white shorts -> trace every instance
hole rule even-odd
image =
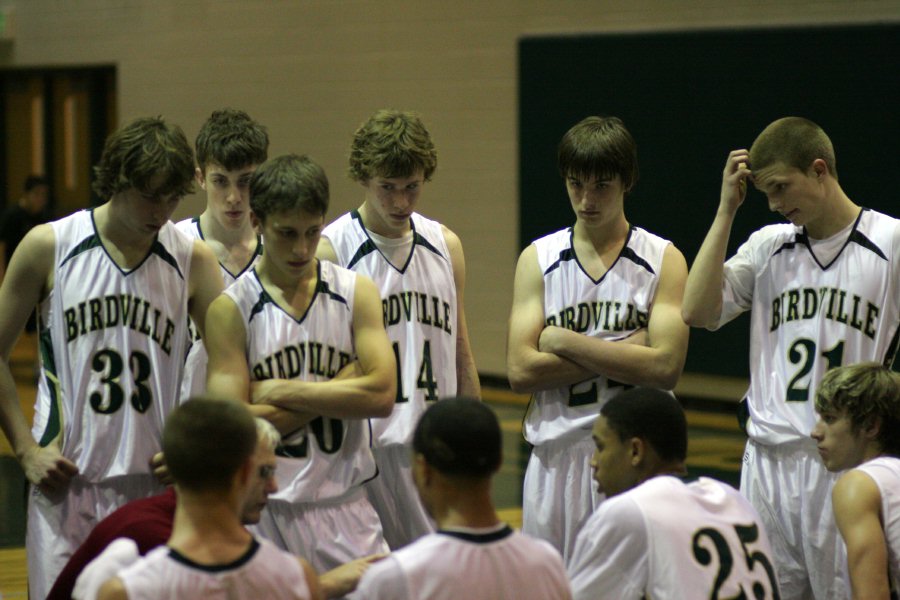
[[[833,599],[850,597],[845,545],[840,541],[832,510],[831,489],[839,474],[830,473],[825,469],[812,439],[771,447],[749,440],[744,454],[740,488],[742,493],[755,507],[769,536],[782,595],[786,599],[802,598]]]
[[[573,553],[576,538],[583,525],[604,497],[597,492],[590,465],[590,459],[595,447],[589,431],[583,436],[566,438],[545,443],[534,447],[526,470],[523,489],[523,533],[546,540],[558,550],[566,564]]]
[[[150,473],[112,478],[99,483],[89,482],[80,477],[73,478],[65,492],[49,497],[33,486],[29,489],[26,540],[29,592],[30,598],[43,600],[48,594],[58,575],[74,552],[88,536],[95,525],[118,508],[131,501],[160,493],[165,489]]]
[[[378,476],[366,483],[365,487],[368,498],[380,518],[386,542],[392,550],[397,550],[422,536],[435,531],[435,525],[424,508],[419,497],[412,476],[411,463],[412,451],[410,446],[392,445],[384,447],[372,449],[378,468]]]
[[[349,561],[372,554],[388,552],[378,517],[361,488],[357,488],[348,494],[332,501],[316,503],[296,503],[270,498],[258,524],[247,528],[268,539],[281,549],[306,559],[319,574],[333,569]]]

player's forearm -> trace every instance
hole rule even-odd
[[[508,376],[512,390],[518,393],[530,393],[574,384],[593,378],[596,374],[586,369],[566,358],[552,353],[530,349],[519,351],[515,357],[508,357]]]
[[[356,378],[314,382],[295,380],[270,380],[266,388],[260,390],[259,394],[254,390],[254,404],[267,404],[295,411],[306,412],[333,418],[364,418],[389,416],[393,408],[395,389],[395,381],[386,382],[384,377],[364,375]]]
[[[297,430],[316,418],[317,415],[307,412],[289,410],[278,406],[267,404],[249,404],[250,413],[257,417],[261,418],[272,424],[280,434],[284,435]]]
[[[681,375],[685,358],[684,353],[668,346],[653,347],[599,339],[566,330],[558,330],[559,336],[546,336],[552,352],[570,360],[589,372],[626,384],[653,387],[661,389],[673,389]]]
[[[0,427],[8,440],[16,457],[21,463],[26,452],[31,449],[36,448],[37,444],[32,436],[30,429],[21,408],[16,390],[16,386],[7,362],[3,360],[0,364]]]
[[[457,395],[470,398],[481,398],[481,388],[478,374],[473,356],[467,340],[457,340]]]
[[[717,325],[721,314],[724,272],[724,265],[729,237],[735,214],[723,209],[717,215],[696,257],[686,280],[681,314],[684,321],[690,326],[711,328]]]

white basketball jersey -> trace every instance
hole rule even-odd
[[[189,320],[189,348],[185,362],[185,366],[180,395],[180,400],[183,402],[192,397],[203,394],[206,390],[206,384],[208,356],[198,331],[191,320]],[[256,250],[248,264],[239,273],[232,273],[220,262],[220,271],[226,288],[232,284],[237,278],[258,262],[263,250],[262,241],[258,238]],[[178,222],[175,226],[181,231],[193,239],[206,241],[200,226],[199,217],[191,217]]]
[[[163,598],[199,598],[215,600],[250,599],[283,600],[307,600],[311,598],[311,592],[303,570],[297,558],[277,548],[270,542],[264,539],[254,539],[246,554],[231,564],[209,566],[198,564],[168,546],[161,546],[149,552],[144,558],[124,569],[117,574],[124,584],[129,600],[149,600]]]
[[[900,333],[900,220],[863,208],[838,255],[825,265],[815,256],[804,228],[786,224],[768,226],[752,234],[727,263],[721,325],[751,308],[750,386],[747,396],[751,417],[747,431],[753,439],[767,445],[807,439],[816,421],[814,402],[817,384],[829,368],[872,360],[890,365],[896,355]]]
[[[625,244],[616,260],[599,280],[592,279],[582,267],[574,250],[572,227],[535,240],[538,264],[543,274],[545,324],[567,328],[589,336],[607,340],[620,340],[647,326],[661,271],[664,252],[670,242],[637,227],[631,227]],[[583,382],[562,388],[540,391],[533,394],[524,423],[525,438],[534,446],[574,434],[586,435],[590,430],[602,404],[625,389],[624,384],[599,376]]]
[[[224,292],[233,299],[243,317],[247,334],[247,355],[251,381],[274,379],[301,379],[307,381],[325,381],[332,378],[355,357],[352,321],[356,274],[328,262],[318,260],[318,282],[315,294],[303,318],[296,319],[279,306],[263,288],[254,269],[244,274]],[[318,417],[306,426],[283,436],[276,475],[279,491],[271,497],[295,503],[316,502],[338,497],[375,476],[376,468],[370,447],[371,434],[368,420]]]
[[[455,600],[464,598],[468,600],[551,600],[572,598],[561,556],[547,542],[530,537],[503,526],[489,530],[463,530],[441,531],[427,535],[372,565],[362,578],[353,598],[396,600]]]
[[[37,398],[33,435],[44,446],[61,434],[61,452],[78,466],[81,477],[94,482],[126,474],[149,473],[149,460],[159,449],[164,418],[176,407],[187,341],[188,289],[193,242],[168,223],[162,227],[145,259],[131,271],[125,271],[107,254],[89,209],[51,223],[56,238],[53,289],[40,306],[42,371]]]
[[[568,570],[575,599],[613,598],[620,600],[651,598],[655,599],[704,600],[710,598],[776,598],[777,583],[770,545],[755,510],[735,489],[713,479],[703,478],[689,484],[670,476],[657,476],[628,491],[605,500],[590,518],[578,536]]]
[[[416,425],[428,402],[455,395],[457,390],[456,351],[457,298],[451,260],[440,224],[414,213],[411,218],[413,237],[412,250],[406,263],[400,269],[387,260],[365,228],[357,210],[341,216],[323,230],[322,235],[331,241],[340,265],[368,276],[378,285],[382,299],[385,328],[393,346],[398,365],[398,391],[393,412],[389,417],[371,419],[376,446],[410,443]]]
[[[881,517],[888,549],[891,584],[891,590],[900,590],[900,458],[884,456],[874,459],[855,467],[873,479],[879,490],[881,497]]]

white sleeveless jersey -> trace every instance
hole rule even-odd
[[[895,457],[883,456],[859,465],[856,469],[865,473],[874,481],[878,488],[881,496],[881,513],[889,557],[889,567],[892,590],[900,590],[900,458]]]
[[[567,328],[589,336],[607,340],[620,340],[647,326],[661,271],[664,252],[670,242],[637,227],[632,227],[625,244],[616,260],[599,280],[592,279],[581,267],[573,246],[573,229],[568,228],[536,240],[537,260],[543,275],[545,324]],[[525,437],[530,444],[537,445],[575,434],[588,435],[602,404],[626,388],[623,384],[598,376],[578,384],[533,393],[524,422]]]
[[[371,600],[455,600],[464,598],[468,600],[559,600],[572,598],[561,556],[547,542],[526,536],[504,525],[490,530],[452,530],[429,534],[372,565],[362,578],[356,592],[351,598]]]
[[[812,251],[804,228],[786,224],[768,226],[752,234],[726,264],[721,326],[742,312],[751,309],[750,386],[746,396],[751,415],[747,431],[755,441],[769,445],[807,439],[816,421],[814,402],[817,384],[829,368],[873,360],[890,366],[896,354],[900,332],[900,221],[874,211],[863,209],[839,253],[829,264],[821,264]]]
[[[117,575],[124,584],[129,600],[147,600],[163,598],[200,598],[213,600],[252,599],[281,600],[306,600],[312,597],[305,574],[297,558],[277,548],[270,542],[264,539],[254,540],[245,555],[230,564],[210,566],[196,563],[169,547],[161,546],[152,550],[142,559],[120,571]]]
[[[585,524],[578,536],[568,569],[575,599],[614,598],[618,600],[649,598],[655,599],[704,600],[710,598],[776,598],[777,585],[771,548],[756,511],[735,489],[713,479],[703,478],[689,484],[670,476],[657,476],[630,490],[605,500]]]
[[[331,241],[340,265],[368,276],[378,286],[382,300],[385,327],[393,346],[398,365],[398,393],[393,411],[389,417],[371,419],[376,446],[410,443],[416,425],[428,402],[455,395],[457,390],[456,349],[457,299],[451,259],[440,223],[414,213],[411,218],[413,241],[411,253],[405,265],[399,269],[388,261],[368,234],[356,210],[341,216],[323,230],[322,235]]]
[[[243,318],[247,334],[247,355],[251,381],[274,379],[301,379],[307,381],[325,381],[333,378],[342,367],[355,359],[352,321],[356,274],[326,261],[318,261],[318,288],[303,318],[296,319],[280,307],[263,288],[254,269],[244,274],[224,293],[234,300]],[[318,502],[339,497],[376,475],[376,469],[370,446],[372,433],[367,419],[337,419],[318,417],[306,426],[283,436],[276,474],[279,491],[270,497],[296,503]]]
[[[188,348],[180,394],[180,401],[183,402],[192,397],[206,393],[206,384],[208,356],[198,330],[194,326],[193,321],[189,319],[189,337]],[[263,248],[261,239],[258,239],[256,251],[249,262],[241,272],[235,274],[230,271],[220,262],[220,270],[225,288],[229,286],[242,274],[257,263]],[[199,216],[180,220],[175,226],[181,231],[193,239],[206,241],[200,226]]]
[[[107,254],[89,209],[51,223],[55,236],[54,282],[52,291],[40,306],[42,371],[35,410],[33,436],[44,446],[61,435],[61,452],[78,466],[81,477],[94,482],[126,474],[149,473],[148,461],[160,448],[162,427],[166,417],[176,405],[187,343],[188,287],[193,241],[178,232],[170,222],[163,226],[145,259],[135,269],[125,272]]]

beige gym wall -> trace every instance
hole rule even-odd
[[[689,0],[455,0],[451,1],[267,0],[0,0],[0,8],[13,8],[14,41],[0,43],[0,68],[116,64],[118,75],[118,112],[122,122],[141,115],[160,114],[183,127],[191,140],[210,111],[227,105],[244,109],[270,129],[272,156],[288,152],[309,153],[325,167],[332,183],[332,218],[360,203],[362,191],[344,176],[348,143],[356,126],[378,107],[411,108],[422,113],[439,150],[439,168],[421,200],[421,210],[457,231],[464,244],[468,266],[466,301],[469,329],[480,372],[505,376],[505,338],[517,250],[517,39],[531,34],[893,22],[900,21],[900,3],[895,0]],[[177,218],[200,211],[203,200],[192,196],[180,207]],[[547,202],[566,202],[563,188]],[[812,65],[826,76],[828,65]]]

